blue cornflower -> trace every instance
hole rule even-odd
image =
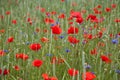
[[[10,51],[8,50],[2,50],[6,53]]]
[[[47,53],[46,56],[52,56],[54,54]]]
[[[86,70],[87,69],[90,69],[92,67],[89,65],[85,65]]]
[[[120,70],[115,70],[116,73],[120,74]]]
[[[65,37],[63,36],[59,36],[60,39],[63,39]]]
[[[25,44],[28,45],[31,43],[27,41]]]
[[[118,40],[117,39],[113,39],[112,42],[114,44],[118,44]]]
[[[69,52],[71,51],[68,49],[66,49],[67,54]]]

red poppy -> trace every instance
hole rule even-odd
[[[39,68],[43,63],[43,61],[38,59],[35,59],[32,63],[33,66]]]
[[[5,29],[1,29],[0,32],[0,33],[4,33],[5,31]]]
[[[58,62],[57,63],[59,64],[64,63],[64,59],[60,58],[58,58]]]
[[[101,8],[103,7],[99,4],[99,6],[98,4],[96,8]]]
[[[71,11],[70,16],[70,17],[77,18],[82,18],[82,16],[80,12]]]
[[[52,57],[51,62],[53,64],[57,63],[57,59],[54,55],[54,57]]]
[[[79,43],[79,39],[78,41],[75,37],[69,36],[68,37],[68,41],[73,44],[75,44]]]
[[[10,15],[10,11],[6,11],[6,15]]]
[[[55,34],[61,34],[62,33],[62,29],[57,25],[53,26],[52,26],[51,30],[52,28],[52,33]]]
[[[10,72],[10,70],[6,69],[4,69],[3,74],[4,75],[8,75]]]
[[[5,54],[6,53],[2,50],[0,50],[0,56],[4,56]]]
[[[48,42],[50,40],[48,38],[44,37],[40,39],[42,40],[41,41],[44,43]]]
[[[0,76],[2,73],[2,69],[0,69]]]
[[[44,80],[48,80],[49,78],[48,74],[47,73],[43,73],[42,76],[44,79]]]
[[[12,24],[17,24],[17,21],[16,20],[12,20]]]
[[[97,15],[89,14],[87,18],[88,21],[89,19],[92,20],[96,20],[97,17],[95,16]]]
[[[79,31],[80,30],[76,27],[70,26],[68,29],[67,33],[70,34],[77,34]]]
[[[0,19],[4,19],[4,16],[2,15],[0,15]]]
[[[64,15],[63,13],[59,15],[58,18],[63,19],[65,18],[65,13]]]
[[[18,59],[27,60],[29,58],[27,54],[21,53],[18,54],[17,52],[16,57]]]
[[[94,13],[97,14],[101,14],[103,12],[97,9],[94,9]]]
[[[13,68],[17,71],[21,70],[19,69],[21,68],[17,65],[13,66]]]
[[[50,76],[46,73],[43,73],[42,76],[44,80],[59,80],[55,77],[48,77]]]
[[[47,29],[43,29],[44,34],[45,33],[48,33],[48,30]]]
[[[61,2],[64,2],[66,0],[61,0]]]
[[[52,15],[56,15],[56,11],[52,11],[51,13]]]
[[[80,24],[83,22],[83,18],[81,17],[77,18],[76,17],[76,22]]]
[[[93,35],[91,34],[84,34],[84,36],[83,34],[84,38],[91,39],[93,39]]]
[[[111,4],[112,9],[113,8],[116,8],[118,6],[115,4]]]
[[[20,55],[19,53],[19,58],[21,58],[23,60],[27,60],[29,58],[27,54],[25,54],[21,53]]]
[[[10,43],[14,41],[14,38],[13,37],[9,37],[7,40],[8,43]]]
[[[40,8],[40,11],[43,13],[46,11],[45,8]]]
[[[45,18],[44,21],[46,24],[50,24],[49,23],[53,24],[55,21],[51,18]]]
[[[36,28],[35,30],[37,33],[40,32],[40,28]]]
[[[96,75],[91,72],[86,72],[86,73],[82,75],[82,79],[85,80],[94,80],[96,77]]]
[[[101,55],[102,62],[103,61],[106,63],[111,63],[111,59],[107,56],[105,55]]]
[[[111,10],[112,9],[108,7],[106,8],[105,9],[106,12],[110,12]]]
[[[117,23],[120,22],[120,19],[117,18],[113,21]]]
[[[74,69],[75,68],[70,68],[69,70],[68,68],[68,73],[70,76],[74,76],[78,75],[79,71]]]
[[[104,42],[98,42],[98,47],[101,47],[99,46],[104,47],[105,46]]]
[[[27,22],[33,21],[31,19],[31,18],[27,18]]]
[[[97,49],[95,48],[89,52],[93,55],[97,54]]]
[[[99,31],[97,35],[99,39],[100,38],[101,38],[103,34],[103,32],[101,30],[100,33]]]
[[[41,49],[41,45],[38,43],[33,43],[29,46],[30,48],[30,49],[34,51],[39,51],[37,50]]]

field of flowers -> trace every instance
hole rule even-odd
[[[0,0],[0,80],[120,80],[120,0]]]

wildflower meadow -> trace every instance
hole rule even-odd
[[[120,0],[0,0],[0,80],[120,80]]]

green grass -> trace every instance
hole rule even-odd
[[[9,50],[9,52],[7,52],[5,56],[0,56],[0,68],[2,69],[6,69],[4,68],[10,69],[10,74],[5,76],[4,75],[0,75],[0,79],[3,80],[19,80],[19,78],[22,78],[22,80],[43,80],[42,75],[42,73],[47,73],[51,76],[55,76],[60,80],[82,80],[82,73],[85,71],[90,71],[95,73],[96,77],[97,78],[93,80],[120,80],[120,74],[116,74],[115,70],[120,69],[120,43],[116,44],[112,44],[111,40],[115,38],[109,38],[109,34],[117,35],[120,31],[120,23],[115,23],[114,20],[116,18],[120,18],[120,5],[119,7],[120,0],[69,0],[65,0],[65,2],[60,2],[60,0],[18,0],[18,3],[15,3],[16,0],[0,0],[0,15],[4,15],[4,20],[0,19],[0,30],[3,29],[5,30],[5,33],[0,33],[0,50]],[[68,35],[66,33],[69,26],[68,21],[69,20],[67,20],[70,15],[70,10],[74,9],[76,11],[80,11],[84,9],[88,11],[83,15],[84,20],[89,14],[93,14],[93,8],[98,5],[99,3],[102,7],[101,9],[102,13],[101,15],[97,15],[97,17],[103,16],[106,20],[101,23],[98,23],[99,28],[97,29],[93,29],[92,31],[88,30],[90,26],[91,27],[93,28],[94,24],[88,21],[84,21],[81,25],[79,25],[75,23],[73,25],[77,27],[79,27],[79,34],[75,35],[74,33],[73,36],[75,36],[81,41],[77,44],[72,46],[67,40]],[[58,38],[58,40],[54,40],[54,34],[51,34],[50,24],[46,25],[43,20],[46,16],[46,15],[35,8],[38,6],[40,6],[46,9],[46,12],[56,11],[57,15],[51,17],[56,21],[58,20],[57,16],[62,12],[66,15],[65,19],[60,19],[59,22],[63,31],[64,32],[60,35],[65,35],[63,39]],[[83,45],[82,42],[84,39],[82,30],[82,26],[83,27],[90,33],[94,35],[102,28],[106,28],[106,30],[103,34],[103,37],[90,40],[87,44]],[[42,47],[39,51],[36,52],[29,49],[29,45],[26,45],[26,42],[34,43],[35,42],[39,43],[43,46]],[[51,60],[52,56],[46,56],[47,52],[59,58],[64,58],[65,62],[61,64],[51,64]],[[104,63],[100,58],[100,55],[105,54],[107,53],[109,53],[113,55],[109,57],[112,59],[112,63],[108,64]],[[14,58],[16,53],[24,53],[29,55],[29,59],[25,61]],[[43,64],[40,68],[36,68],[32,66],[32,61],[35,59],[39,59],[43,60]],[[70,75],[66,72],[70,68],[74,68],[78,70],[79,70],[79,75],[74,77],[68,76]],[[112,3],[117,4],[117,8],[116,8],[109,13],[108,13],[103,10],[107,7],[111,7],[110,6]],[[89,51],[96,47],[98,48],[98,54],[96,55],[91,55]],[[50,41],[47,43],[42,43],[39,39],[43,37],[47,37]],[[14,36],[14,42],[10,43],[7,44],[6,41],[10,36]],[[32,18],[34,24],[30,25],[29,25],[26,20],[28,17]],[[86,63],[90,65],[92,66],[89,70],[85,70],[84,65]],[[103,47],[99,47],[97,46],[98,42],[104,42],[106,45]],[[18,71],[14,70],[13,67],[14,65],[18,65],[20,66],[20,70]],[[40,28],[41,31],[35,35],[34,33],[36,28]],[[10,22],[14,19],[18,20],[16,25],[15,25]],[[71,6],[72,2],[76,2],[78,6]],[[10,11],[12,13],[9,15],[5,15],[6,11]],[[48,33],[43,33],[44,28],[48,30]],[[70,49],[70,53],[66,53],[65,49]],[[60,47],[59,49],[56,47]]]

